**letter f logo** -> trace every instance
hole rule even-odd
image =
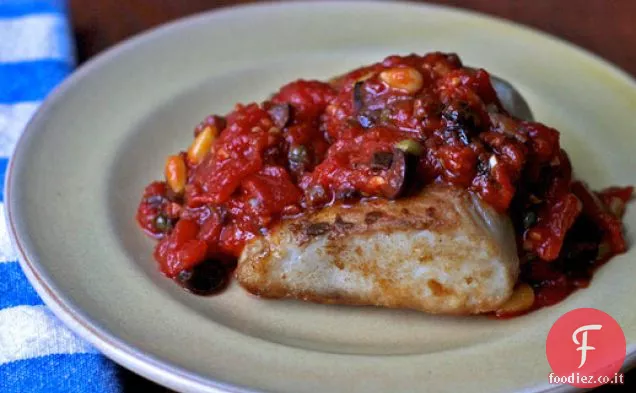
[[[601,386],[615,377],[624,363],[626,355],[626,343],[625,336],[618,322],[608,314],[600,310],[592,308],[579,308],[570,311],[558,318],[550,330],[546,342],[546,356],[555,377],[549,383],[567,383],[578,388],[588,388]],[[574,379],[573,383],[568,379],[571,375]],[[584,374],[588,381],[583,381]]]
[[[588,350],[594,350],[597,348],[587,345],[588,331],[591,330],[601,330],[602,325],[598,324],[596,325],[585,325],[580,327],[574,331],[572,335],[572,339],[575,344],[580,345],[576,350],[581,352],[581,362],[578,368],[581,368],[585,364],[586,360],[586,354]],[[582,338],[581,342],[577,339],[577,335],[582,332]]]

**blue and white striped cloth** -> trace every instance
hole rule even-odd
[[[51,313],[32,288],[18,265],[16,253],[12,247],[5,224],[4,193],[0,185],[0,393],[57,393],[78,392],[113,393],[122,391],[117,376],[117,367],[93,348],[65,328]],[[0,178],[4,178],[8,161],[17,140],[29,119],[47,94],[72,71],[74,59],[64,0],[0,0]]]

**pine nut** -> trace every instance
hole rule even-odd
[[[410,94],[415,93],[421,89],[423,85],[423,78],[421,73],[415,69],[410,67],[399,67],[397,68],[391,68],[380,73],[379,78],[385,83],[392,88],[404,91]]]
[[[174,155],[168,157],[166,161],[164,173],[165,175],[166,181],[170,188],[176,193],[180,193],[184,191],[186,183],[187,172],[186,165],[181,155]]]
[[[217,135],[216,134],[216,127],[207,126],[204,130],[197,135],[187,152],[187,156],[188,160],[191,164],[196,165],[200,163],[203,159],[210,151],[213,143]]]

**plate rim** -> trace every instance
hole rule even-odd
[[[159,40],[163,37],[193,24],[204,23],[211,17],[220,17],[224,14],[239,13],[247,9],[271,9],[299,3],[314,3],[318,0],[284,0],[276,2],[264,2],[234,5],[206,11],[179,18],[139,33],[105,50],[78,67],[46,97],[25,127],[17,142],[10,158],[4,182],[6,211],[5,220],[12,244],[18,255],[18,261],[30,283],[51,311],[72,331],[95,347],[108,358],[140,375],[166,387],[177,390],[241,393],[257,393],[263,391],[205,378],[136,348],[133,343],[127,343],[102,327],[69,300],[51,278],[44,273],[38,261],[30,260],[20,239],[20,234],[15,224],[16,199],[12,197],[12,190],[18,181],[14,173],[14,158],[20,155],[27,140],[41,131],[33,125],[48,112],[58,99],[74,88],[84,77],[108,62],[147,42]],[[321,3],[334,3],[360,7],[370,4],[382,3],[387,6],[411,6],[426,9],[440,10],[498,23],[508,29],[515,29],[565,46],[619,77],[623,82],[636,88],[636,77],[597,54],[564,39],[530,26],[476,11],[458,7],[404,0],[393,1],[379,0],[328,0]],[[536,392],[560,392],[573,391],[577,388],[566,385],[551,386],[543,384],[522,390]],[[636,346],[633,351],[627,353],[624,369],[626,371],[636,366]]]

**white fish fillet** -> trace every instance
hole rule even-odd
[[[519,271],[519,264],[512,225],[507,216],[496,212],[477,197],[462,189],[434,185],[426,188],[417,196],[392,201],[375,200],[350,206],[336,205],[297,219],[283,221],[268,234],[257,238],[248,243],[239,260],[236,275],[241,285],[251,293],[269,298],[293,298],[322,303],[366,305],[414,309],[432,313],[457,314],[472,314],[494,311],[511,296]]]

